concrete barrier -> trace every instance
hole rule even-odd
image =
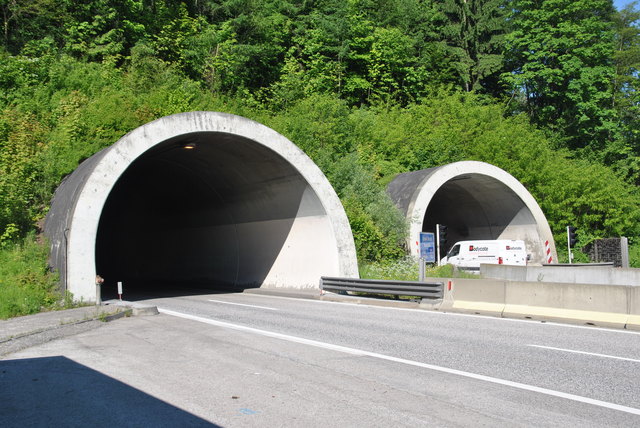
[[[613,285],[623,285],[634,286],[640,284],[640,269],[628,268],[616,268],[608,266],[588,265],[568,265],[520,266],[482,264],[481,269],[482,278],[492,278],[509,281],[520,281],[558,283],[596,284]]]
[[[594,325],[610,327],[625,328],[628,318],[628,286],[609,286],[589,284],[547,283],[540,282],[506,281],[505,286],[505,305],[503,313],[504,317],[537,319],[542,320],[579,322]]]
[[[427,278],[427,281],[444,281],[444,290],[442,302],[421,303],[420,308],[427,309],[488,315],[502,317],[567,322],[599,326],[631,329],[640,331],[640,286],[554,283],[523,281],[507,281],[492,279]]]
[[[629,305],[629,314],[626,327],[627,329],[636,330],[640,330],[640,286],[633,287],[628,287]]]
[[[443,303],[436,309],[445,310],[451,310],[459,312],[482,314],[497,316],[502,316],[505,302],[505,285],[504,281],[476,279],[463,279],[456,278],[445,280]],[[431,278],[426,281],[435,281],[437,278]]]

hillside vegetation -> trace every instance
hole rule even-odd
[[[316,162],[335,187],[349,216],[361,262],[399,260],[404,254],[405,223],[383,191],[395,174],[462,160],[483,160],[506,170],[522,182],[542,207],[558,242],[563,242],[566,225],[577,225],[582,246],[599,237],[627,236],[631,239],[633,263],[639,266],[640,208],[640,125],[637,95],[640,33],[635,5],[617,13],[609,0],[444,0],[351,0],[347,1],[221,0],[162,1],[158,0],[13,0],[0,2],[3,24],[0,60],[0,240],[3,264],[31,245],[37,224],[45,217],[55,187],[84,160],[138,126],[165,115],[194,110],[210,110],[238,114],[259,121],[288,137]],[[48,290],[51,280],[42,255],[40,272],[25,281]],[[25,287],[8,268],[0,276],[0,287]]]

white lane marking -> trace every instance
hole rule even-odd
[[[210,299],[208,299],[209,302],[213,302],[239,306],[250,307],[269,310],[277,311],[280,309],[275,308],[262,306],[246,304],[236,303],[218,300]]]
[[[159,312],[165,314],[217,326],[283,340],[335,351],[358,356],[365,356],[423,368],[431,370],[464,377],[533,392],[593,405],[636,415],[640,415],[640,409],[633,408],[612,403],[539,387],[478,374],[419,362],[353,348],[288,335],[254,328],[182,313],[161,308],[158,308]]]
[[[528,346],[545,349],[565,352],[572,353],[587,355],[614,359],[627,361],[636,362],[640,363],[640,360],[603,354],[581,351],[552,347],[540,345],[529,344]]]
[[[358,303],[342,302],[338,302],[308,298],[300,298],[251,293],[247,293],[247,295],[264,297],[278,299],[311,302],[322,304],[326,304],[343,305],[376,309],[415,312],[422,313],[426,315],[443,316],[450,316],[468,318],[479,318],[501,322],[523,323],[544,326],[550,326],[577,329],[584,329],[593,331],[617,333],[636,335],[640,335],[640,331],[636,331],[593,326],[588,326],[572,324],[565,324],[556,322],[525,319],[504,318],[486,315],[481,315],[451,312],[436,310],[408,308],[390,307]]]

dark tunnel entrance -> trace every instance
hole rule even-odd
[[[456,242],[466,240],[527,239],[527,230],[535,227],[536,222],[531,212],[517,194],[495,178],[479,174],[465,174],[450,180],[438,189],[431,200],[424,216],[422,227],[422,232],[435,232],[437,224],[447,225],[447,239],[443,253],[449,250]]]
[[[96,241],[96,272],[106,280],[102,288],[104,299],[115,297],[117,281],[122,281],[127,292],[156,293],[180,293],[193,288],[224,291],[260,287],[267,276],[287,239],[297,216],[325,215],[322,204],[297,170],[279,155],[269,149],[243,137],[224,133],[205,132],[184,135],[159,144],[146,152],[129,166],[111,191],[101,214]]]

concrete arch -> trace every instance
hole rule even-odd
[[[96,300],[95,276],[100,273],[111,285],[118,281],[129,282],[206,284],[236,288],[265,287],[317,288],[320,275],[358,277],[357,260],[351,229],[339,199],[321,171],[300,149],[283,136],[263,125],[240,116],[211,112],[191,112],[164,117],[137,128],[112,145],[83,162],[57,189],[45,225],[45,232],[52,244],[52,264],[60,273],[62,282],[77,299]]]
[[[444,224],[448,226],[448,246],[460,240],[501,239],[523,239],[531,256],[530,263],[539,264],[546,263],[545,241],[549,242],[553,259],[557,261],[556,250],[551,230],[544,214],[533,197],[519,181],[502,169],[483,162],[471,161],[463,161],[429,169],[400,174],[387,186],[387,192],[407,218],[410,229],[407,244],[413,256],[419,254],[418,245],[420,232],[434,232],[436,224]]]

